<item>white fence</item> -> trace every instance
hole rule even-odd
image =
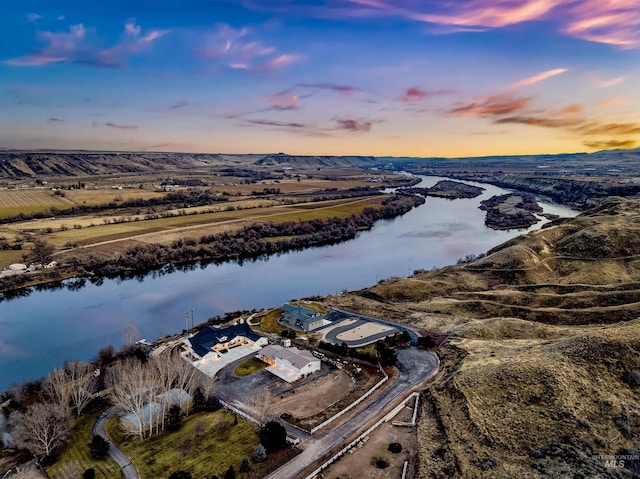
[[[405,407],[406,403],[414,397],[418,397],[420,393],[414,392],[406,398],[390,412],[374,424],[358,437],[329,459],[305,478],[306,479],[314,479],[319,474],[339,459],[346,453],[366,437],[379,426],[383,423],[388,421],[394,417]]]
[[[362,396],[355,401],[344,409],[340,411],[317,426],[316,426],[309,431],[312,435],[313,434],[322,428],[326,426],[355,407],[367,398],[388,380],[389,378],[383,368],[382,370],[385,377],[377,383],[368,391]]]
[[[258,426],[261,427],[262,425],[260,421],[237,408],[224,401],[220,400],[221,405],[226,409],[240,416]]]

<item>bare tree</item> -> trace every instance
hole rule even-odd
[[[137,434],[140,438],[144,438],[145,426],[145,406],[148,402],[149,394],[149,390],[155,388],[155,384],[150,380],[149,367],[134,360],[130,360],[110,368],[107,373],[106,382],[107,387],[110,388],[110,395],[113,403],[121,408],[126,413],[131,413],[135,417],[132,429],[126,432]]]
[[[51,256],[55,249],[54,245],[44,240],[36,239],[34,242],[33,254],[36,260],[44,264],[49,261]]]
[[[79,417],[84,409],[89,403],[93,397],[95,389],[95,379],[92,366],[88,363],[76,362],[68,362],[60,369],[53,369],[50,373],[48,377],[43,383],[43,388],[48,397],[56,403],[65,408],[72,407],[75,411],[77,417]]]
[[[124,327],[122,334],[122,350],[126,352],[130,352],[134,349],[137,342],[140,338],[138,331],[136,327],[133,323],[129,323]]]
[[[94,396],[96,383],[95,377],[93,373],[93,368],[89,363],[75,362],[68,362],[65,366],[65,372],[69,381],[69,393],[71,404],[76,413],[76,417],[79,417],[86,406],[90,403]]]
[[[80,466],[77,462],[72,462],[70,463],[65,463],[61,468],[57,476],[56,477],[60,479],[83,479],[83,472]]]
[[[67,411],[70,416],[70,389],[67,377],[63,368],[59,369],[52,369],[48,377],[42,384],[42,388],[49,399],[51,401]]]
[[[268,421],[272,411],[272,406],[273,396],[268,388],[265,388],[258,391],[251,399],[250,403],[255,412],[256,417],[262,426]]]
[[[27,449],[37,456],[46,457],[50,455],[65,441],[70,425],[68,410],[59,404],[49,403],[35,403],[24,413],[17,411],[10,414],[10,424],[12,428],[12,435],[17,445]]]

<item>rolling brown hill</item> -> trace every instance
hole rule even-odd
[[[464,477],[475,478],[556,477],[637,477],[640,472],[640,287],[640,200],[609,198],[598,207],[571,220],[559,220],[542,229],[507,242],[475,261],[386,281],[368,289],[332,298],[335,304],[379,316],[383,314],[417,329],[449,333],[451,338],[438,352],[443,366],[433,386],[426,392],[419,434],[420,448],[420,477]],[[623,463],[608,463],[617,456]]]

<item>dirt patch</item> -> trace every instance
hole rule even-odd
[[[334,398],[334,402],[325,406],[325,408],[317,413],[306,417],[301,417],[295,416],[288,420],[290,423],[308,430],[318,425],[347,407],[362,396],[384,377],[383,373],[376,370],[376,368],[371,368],[363,366],[356,369],[354,365],[350,365],[346,367],[356,380],[349,392],[340,398]],[[393,381],[392,377],[387,383],[388,384]]]
[[[393,426],[390,421],[379,426],[368,438],[361,447],[355,448],[351,452],[346,454],[337,462],[323,472],[324,477],[343,479],[377,479],[398,478],[402,476],[403,465],[405,461],[409,461],[409,477],[413,477],[412,472],[416,470],[416,462],[415,457],[418,451],[416,429],[411,427],[401,427]],[[403,449],[398,453],[393,453],[388,450],[391,443],[399,443]],[[385,461],[389,465],[383,469],[377,467],[374,463],[379,460]],[[396,420],[404,420],[397,415]]]
[[[376,323],[366,323],[344,332],[337,335],[337,339],[344,341],[351,341],[360,339],[372,336],[379,333],[382,333],[396,329],[394,328]]]
[[[312,416],[320,412],[336,401],[345,396],[356,386],[351,377],[343,371],[337,370],[316,380],[281,396],[275,400],[274,409],[274,413],[278,415],[285,413],[290,414],[295,417],[302,418]]]

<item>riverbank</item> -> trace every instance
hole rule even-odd
[[[42,269],[0,278],[0,289],[5,297],[13,297],[13,290],[76,277],[90,277],[92,281],[99,281],[103,278],[130,277],[164,269],[197,263],[218,263],[226,261],[247,259],[315,246],[330,244],[355,237],[357,232],[370,229],[377,220],[397,217],[424,203],[424,199],[417,196],[407,195],[395,195],[384,199],[379,204],[363,208],[360,212],[342,218],[338,217],[301,221],[260,222],[246,226],[236,232],[202,236],[198,239],[191,238],[177,239],[169,244],[153,243],[149,244],[139,243],[128,247],[122,254],[98,256],[78,250],[86,254],[70,254],[52,269]],[[15,292],[20,297],[22,292]]]

